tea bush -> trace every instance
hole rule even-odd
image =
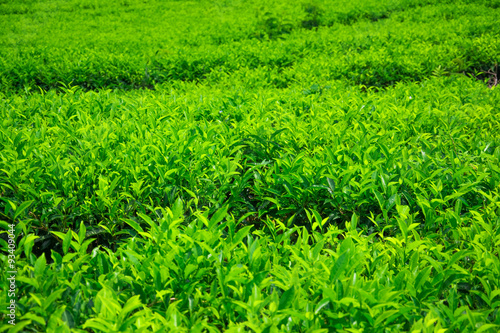
[[[241,77],[238,83],[255,84],[246,77],[255,75],[256,81],[280,88],[286,87],[295,82],[341,80],[349,84],[361,84],[380,88],[402,81],[419,81],[436,73],[465,73],[473,75],[488,71],[498,62],[499,47],[496,41],[500,29],[496,23],[498,9],[489,1],[458,2],[426,1],[358,2],[326,1],[306,2],[300,5],[293,2],[266,3],[256,0],[249,3],[223,1],[213,4],[206,2],[186,2],[181,6],[176,2],[102,2],[74,0],[37,3],[26,1],[8,2],[0,6],[5,34],[0,38],[1,80],[2,91],[10,93],[45,90],[77,85],[87,90],[114,88],[127,89],[152,88],[160,84],[190,81],[213,85],[226,81],[228,75]]]
[[[2,232],[1,331],[119,332],[241,332],[397,332],[497,332],[500,326],[500,144],[499,89],[493,82],[498,77],[498,4],[493,1],[318,1],[300,2],[218,2],[69,1],[1,1],[0,80],[0,223],[5,230],[15,224],[16,326],[8,325],[9,285],[8,231]]]

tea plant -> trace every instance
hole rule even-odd
[[[96,332],[242,332],[397,332],[496,332],[500,327],[500,152],[499,89],[492,79],[498,60],[498,7],[493,1],[441,2],[423,1],[303,2],[177,2],[101,1],[5,2],[0,4],[2,34],[0,38],[0,223],[5,230],[14,223],[16,275],[16,327],[8,324],[8,235],[2,231],[1,331]]]

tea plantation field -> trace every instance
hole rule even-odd
[[[499,332],[500,326],[500,73],[500,1],[376,0],[247,0],[144,1],[140,0],[0,0],[0,263],[0,332]]]

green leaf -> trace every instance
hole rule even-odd
[[[149,216],[142,213],[138,213],[139,218],[140,217],[153,229],[157,227],[156,223],[154,222],[153,221]],[[126,219],[126,222],[130,220],[128,219]],[[129,225],[131,225],[133,227],[130,223]]]
[[[189,264],[188,264],[184,270],[184,278],[186,278],[187,279],[191,273],[197,269],[198,267],[197,265]]]
[[[123,307],[120,313],[120,318],[125,318],[128,314],[138,308],[143,306],[140,300],[140,295],[136,295],[128,299],[126,303]]]
[[[292,185],[290,184],[285,180],[283,180],[283,184],[285,188],[288,193],[289,194],[294,197],[296,196],[295,192]]]
[[[39,276],[43,275],[44,272],[46,267],[46,262],[45,253],[41,253],[43,254],[36,260],[34,267],[34,273],[35,277],[39,277]]]
[[[21,240],[21,244],[24,240],[24,251],[27,258],[29,258],[34,244],[35,239],[38,239],[39,237],[32,234],[30,234],[26,236]]]
[[[479,327],[476,331],[476,333],[480,333],[491,329],[496,329],[500,328],[500,325],[490,324],[483,324],[483,325]]]
[[[7,201],[11,207],[14,212],[18,211],[17,208],[17,207],[14,202],[13,202],[9,200],[7,200]],[[7,214],[7,209],[6,212]]]
[[[329,279],[331,283],[336,283],[334,282],[338,279],[345,269],[347,265],[348,261],[347,252],[344,252],[339,256],[334,265],[330,273],[330,277]]]
[[[17,218],[19,216],[31,205],[33,201],[24,201],[15,211],[15,213],[13,218],[14,222]]]
[[[285,291],[282,295],[279,301],[278,310],[283,310],[289,308],[294,299],[295,295],[295,286],[292,286],[292,287]]]
[[[464,257],[469,256],[475,252],[468,250],[461,250],[457,252],[453,254],[453,255],[447,263],[448,267],[450,267],[458,261]]]
[[[311,211],[313,214],[316,220],[316,222],[321,226],[319,227],[323,227],[323,220],[321,219],[321,215],[316,210],[312,209],[311,210]]]
[[[385,201],[381,193],[380,194],[377,190],[373,190],[373,192],[379,204],[379,206],[384,213],[385,211],[385,205],[384,203]]]
[[[418,291],[419,289],[427,280],[431,272],[432,266],[427,266],[429,267],[424,268],[417,276],[415,280],[416,284],[415,286],[415,290]]]
[[[356,214],[357,213],[353,213],[351,217],[351,231],[356,231],[357,226],[358,218]]]
[[[64,239],[65,234],[61,232],[55,231],[49,231],[53,234],[61,239]]]
[[[83,255],[87,252],[87,249],[90,244],[96,239],[94,238],[90,238],[86,240],[81,245],[81,246],[79,250],[79,253]]]
[[[177,198],[172,208],[173,218],[174,220],[179,218],[182,216],[183,212],[183,203],[181,199],[182,198]]]
[[[321,309],[328,305],[330,302],[330,300],[328,299],[324,299],[318,303],[315,309],[314,313],[317,314],[321,311]]]
[[[68,253],[69,249],[71,244],[72,236],[71,230],[68,230],[63,239],[63,251],[64,255]]]
[[[37,322],[45,327],[46,323],[43,317],[37,316],[36,314],[32,313],[26,313],[20,318],[23,319],[29,319],[33,321]]]
[[[84,329],[89,328],[95,329],[104,332],[109,332],[113,331],[113,324],[109,322],[104,319],[98,318],[92,318],[87,320],[83,326]]]
[[[330,194],[333,195],[335,190],[335,184],[334,180],[328,177],[326,177],[327,179],[327,181],[329,189]]]
[[[273,203],[274,203],[279,209],[281,206],[278,200],[274,198],[270,197],[264,197],[263,200],[266,200]]]
[[[225,205],[217,211],[211,218],[209,222],[209,229],[210,229],[218,223],[223,220],[223,219],[227,214],[228,209],[229,205]]]
[[[80,227],[78,235],[78,243],[80,243],[81,244],[84,240],[86,236],[86,228],[83,222],[83,220],[80,225]]]
[[[253,227],[251,224],[250,226],[246,226],[239,230],[234,237],[232,243],[235,244],[235,245],[240,243],[248,234]]]
[[[133,228],[136,232],[140,233],[144,233],[144,231],[140,225],[136,222],[130,219],[123,219],[123,221]]]
[[[243,302],[231,299],[231,302],[236,305],[239,306],[244,309],[244,310],[248,312],[252,311],[251,307],[247,304]]]
[[[4,230],[9,229],[9,223],[5,221],[0,221],[0,230]]]
[[[61,317],[62,321],[66,323],[69,328],[74,328],[75,324],[74,318],[72,314],[72,313],[67,310],[65,310],[62,315]]]
[[[386,325],[383,325],[384,321],[388,318],[395,314],[397,314],[401,311],[397,310],[388,310],[390,311],[385,311],[377,317],[374,326],[377,327],[381,327],[379,326],[386,327]]]
[[[65,288],[52,292],[51,292],[50,296],[46,298],[43,302],[43,304],[42,308],[45,310],[47,310],[50,305],[63,294],[66,290],[66,288]]]
[[[39,284],[36,278],[31,278],[24,276],[17,276],[16,279],[16,281],[22,282],[26,284],[30,285],[38,289],[39,288]]]
[[[9,333],[16,333],[21,331],[28,325],[32,323],[32,320],[23,320],[25,321],[17,322],[17,320],[15,326],[10,325],[10,324],[0,327],[0,332],[8,330]]]

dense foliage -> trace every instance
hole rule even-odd
[[[497,86],[500,30],[498,1],[302,1],[115,1],[2,1],[0,7],[0,223],[5,230],[15,223],[18,319],[15,328],[7,324],[7,232],[2,234],[1,331],[56,332],[189,332],[398,332],[497,332],[500,328],[500,94]]]

